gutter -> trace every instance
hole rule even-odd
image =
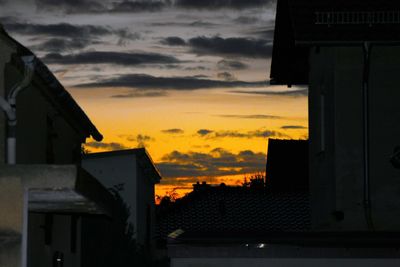
[[[27,88],[31,83],[33,76],[34,72],[35,58],[34,56],[23,56],[21,58],[24,64],[24,75],[23,80],[12,87],[8,94],[6,99],[0,96],[0,107],[5,113],[7,117],[7,122],[8,126],[7,131],[7,152],[6,163],[11,165],[16,164],[16,145],[17,141],[16,137],[17,123],[17,112],[16,107],[17,97],[19,93]]]

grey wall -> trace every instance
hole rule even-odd
[[[313,217],[313,224],[316,229],[325,230],[367,230],[363,202],[364,175],[363,124],[363,96],[362,92],[363,62],[363,51],[361,47],[322,47],[312,49],[310,60],[311,65],[310,76],[309,112],[310,144],[310,176]],[[400,70],[400,48],[373,47],[371,57],[371,64],[369,84],[369,99],[368,112],[370,117],[368,121],[369,125],[368,133],[370,137],[369,143],[370,153],[369,164],[371,191],[372,215],[375,230],[399,230],[400,220],[400,172],[392,167],[389,160],[395,146],[400,144],[400,106],[398,102],[400,98],[400,91],[397,87]],[[335,212],[343,212],[344,220],[334,216]],[[320,100],[323,94],[325,101]]]
[[[13,48],[9,46],[0,39],[0,95],[2,98],[5,94],[5,75],[4,75],[6,63],[10,62],[11,53],[13,53]],[[3,111],[0,111],[0,164],[5,162],[5,157],[4,153],[1,152],[5,150],[5,136],[6,126],[5,115]]]
[[[137,184],[138,188],[137,201],[138,204],[137,209],[137,227],[138,235],[137,235],[139,243],[149,245],[149,248],[154,248],[155,230],[155,200],[154,185],[149,177],[146,176],[143,171],[143,168],[139,167],[137,169]],[[148,236],[147,231],[150,231]]]
[[[103,184],[107,188],[111,188],[116,185],[123,184],[123,189],[120,193],[124,200],[130,207],[131,215],[129,221],[134,224],[135,232],[137,231],[137,220],[136,222],[137,214],[137,177],[136,175],[137,171],[136,156],[133,154],[129,154],[125,155],[118,155],[102,157],[96,157],[84,158],[82,161],[82,167],[92,175],[97,178],[99,182]]]

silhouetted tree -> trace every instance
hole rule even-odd
[[[119,193],[121,189],[116,186],[110,189],[109,189],[115,200],[113,212],[113,218],[111,227],[112,231],[111,238],[111,254],[112,262],[110,266],[120,267],[135,266],[150,266],[149,261],[146,256],[143,248],[137,244],[134,235],[134,226],[129,220],[130,214],[131,216],[130,208],[123,199]]]
[[[260,172],[261,173],[256,173],[249,176],[251,177],[247,178],[247,176],[244,177],[244,181],[242,184],[243,187],[246,187],[254,189],[261,189],[265,188],[265,174]]]

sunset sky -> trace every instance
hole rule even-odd
[[[275,11],[275,2],[271,0],[177,0],[153,1],[47,0],[0,0],[0,21],[9,34],[29,48],[46,63],[91,119],[105,137],[102,143],[87,140],[86,149],[92,152],[122,149],[145,146],[159,169],[163,177],[161,184],[157,186],[156,193],[161,195],[175,187],[182,193],[191,189],[191,184],[197,181],[216,183],[238,184],[243,181],[244,175],[264,170],[268,138],[285,138],[304,139],[308,136],[307,99],[307,89],[295,87],[289,88],[269,85],[269,73],[272,48]]]

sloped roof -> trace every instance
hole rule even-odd
[[[303,192],[291,193],[274,193],[263,190],[255,190],[251,188],[221,186],[217,187],[208,187],[194,191],[184,198],[176,203],[169,209],[159,216],[158,223],[158,233],[161,238],[166,238],[168,234],[178,229],[191,233],[201,233],[203,236],[209,234],[212,238],[212,233],[225,233],[229,235],[256,234],[271,232],[301,232],[309,230],[310,226],[310,215],[308,193]]]
[[[277,0],[277,6],[274,36],[273,54],[270,74],[271,84],[298,85],[308,84],[308,74],[309,68],[308,64],[309,50],[309,45],[359,45],[363,42],[393,43],[400,44],[400,1],[390,0],[375,1],[371,0]]]
[[[6,38],[11,43],[17,47],[17,56],[12,58],[12,62],[18,69],[23,70],[24,66],[20,57],[31,55],[35,56],[35,74],[33,80],[34,83],[39,83],[46,86],[39,86],[40,89],[44,89],[53,101],[56,102],[56,106],[61,108],[68,119],[73,121],[73,124],[78,126],[79,130],[83,136],[88,137],[92,136],[96,141],[100,141],[104,138],[85,113],[75,101],[72,97],[42,61],[37,58],[30,50],[8,35],[8,34],[0,24],[0,34]]]

